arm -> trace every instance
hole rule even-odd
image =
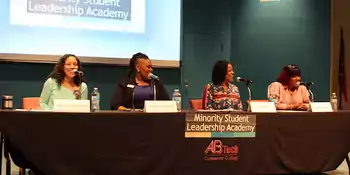
[[[170,99],[169,95],[164,86],[162,82],[161,81],[157,81],[158,93],[160,94],[157,94],[157,99],[162,100],[170,100]]]
[[[237,96],[238,101],[237,106],[237,110],[243,110],[243,107],[242,102],[240,96],[240,94],[238,89],[237,87],[237,92],[238,98]]]
[[[214,109],[213,106],[213,96],[210,90],[211,88],[209,87],[211,87],[209,84],[205,86],[203,94],[202,101],[203,109],[210,110]]]
[[[40,96],[39,105],[42,109],[46,110],[50,110],[49,104],[48,104],[50,99],[51,93],[51,81],[55,81],[50,78],[45,81],[47,82],[45,82]]]
[[[300,86],[300,88],[302,95],[303,103],[310,103],[310,96],[309,92],[305,86]]]
[[[279,109],[284,110],[288,110],[295,109],[296,107],[296,105],[293,105],[282,103],[280,99],[281,96],[280,85],[278,82],[275,82],[271,83],[268,87],[267,98],[269,98],[271,94],[272,95],[276,95],[276,108]]]
[[[88,100],[88,88],[86,84],[85,83],[81,83],[83,84],[80,86],[82,86],[81,99],[84,100]]]
[[[115,91],[112,96],[111,103],[110,101],[111,106],[111,110],[126,110],[128,109],[123,106],[123,99],[124,89],[125,89],[122,85],[118,84],[115,90]]]

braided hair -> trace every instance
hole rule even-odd
[[[134,54],[130,60],[129,65],[129,70],[128,77],[130,78],[134,77],[136,72],[136,68],[137,60],[142,59],[149,59],[149,58],[146,54],[139,52],[135,54]]]

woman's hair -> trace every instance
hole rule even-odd
[[[283,69],[277,80],[278,83],[279,81],[282,85],[287,86],[288,86],[289,82],[292,77],[301,76],[301,72],[299,68],[295,65],[286,65]]]
[[[217,61],[214,66],[212,70],[212,82],[214,85],[218,85],[222,83],[222,82],[226,80],[225,79],[227,73],[229,62],[225,60],[219,60],[221,61]]]
[[[135,76],[136,70],[136,64],[138,59],[149,59],[149,57],[145,54],[139,52],[135,54],[134,54],[130,60],[129,65],[129,71],[128,76],[129,78],[133,76]]]
[[[53,71],[49,74],[48,78],[52,78],[56,80],[56,82],[60,85],[63,81],[66,75],[65,76],[64,67],[65,63],[68,57],[75,57],[77,61],[78,65],[78,71],[82,71],[82,68],[80,60],[74,55],[72,54],[65,54],[59,59],[55,66]],[[74,78],[74,82],[77,86],[81,85],[78,83],[84,82],[84,78],[79,76],[75,76]]]

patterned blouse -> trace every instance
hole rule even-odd
[[[243,110],[243,108],[239,93],[238,87],[234,85],[229,83],[229,87],[226,91],[221,85],[215,85],[212,83],[205,85],[205,89],[203,95],[203,109],[212,110],[228,109],[239,110]]]

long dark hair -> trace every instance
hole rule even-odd
[[[282,85],[287,86],[288,86],[289,82],[292,77],[301,76],[301,70],[295,65],[286,65],[283,69],[277,80],[278,83],[279,81]]]
[[[227,61],[225,60],[219,60],[221,61],[217,61],[214,66],[212,70],[212,83],[215,85],[220,85],[224,80],[225,82],[226,73],[227,75],[228,65],[231,64]]]
[[[65,54],[60,58],[54,67],[53,71],[49,74],[48,78],[52,78],[55,79],[58,84],[61,85],[65,77],[64,66],[66,61],[68,57],[75,57],[77,61],[78,65],[78,71],[82,71],[82,68],[80,60],[74,55],[72,54]],[[77,84],[75,85],[80,86],[80,83],[85,81],[83,77],[75,76],[74,79],[74,84]]]
[[[128,77],[131,78],[135,76],[136,72],[136,64],[138,59],[149,59],[149,58],[146,54],[139,52],[135,54],[134,54],[130,60],[129,65],[129,70]]]

